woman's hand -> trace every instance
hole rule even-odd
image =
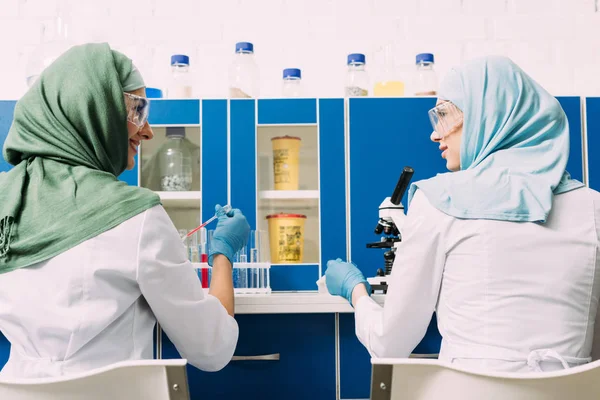
[[[216,215],[218,216],[218,222],[210,245],[208,262],[212,267],[213,257],[219,253],[227,257],[233,266],[233,256],[247,243],[250,227],[245,217],[239,209],[234,209],[226,214],[221,206],[217,205],[215,208]]]
[[[352,305],[352,294],[354,287],[362,283],[370,294],[370,286],[359,269],[352,263],[344,262],[340,259],[327,261],[327,269],[325,273],[326,279],[326,285],[330,294],[345,297]]]

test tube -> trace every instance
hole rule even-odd
[[[201,228],[198,232],[198,251],[201,264],[202,263],[207,263],[208,261],[207,231],[206,228]],[[201,269],[201,280],[203,288],[209,288],[209,270],[207,266]]]
[[[198,234],[196,231],[195,233],[188,237],[189,259],[192,263],[196,263],[200,262],[198,249]]]
[[[260,255],[260,231],[254,230],[253,229],[250,233],[250,262],[252,263],[256,263],[260,262],[259,253]]]

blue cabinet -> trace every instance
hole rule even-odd
[[[346,257],[346,225],[344,104],[342,99],[282,99],[278,100],[230,100],[230,203],[243,210],[252,228],[266,230],[266,215],[277,212],[307,214],[305,232],[305,261],[300,265],[272,265],[271,270],[271,288],[275,291],[291,291],[314,290],[324,262],[331,258]],[[286,199],[273,197],[272,154],[270,139],[284,135],[301,137],[302,143],[300,158],[300,177],[299,190],[285,194]],[[311,192],[313,197],[302,197]]]
[[[237,315],[236,319],[239,325],[239,339],[235,352],[235,356],[250,356],[279,354],[279,361],[233,361],[219,372],[203,372],[188,365],[188,378],[192,400],[219,397],[226,399],[297,400],[311,399],[318,400],[332,400],[336,399],[335,386],[335,323],[333,314],[286,314],[282,315]],[[166,336],[163,342],[163,358],[178,358],[179,354]]]
[[[588,181],[589,187],[600,192],[600,97],[586,99],[587,152],[588,172]]]

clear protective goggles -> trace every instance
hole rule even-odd
[[[125,104],[126,108],[127,116],[127,120],[138,127],[138,128],[142,128],[146,123],[148,119],[149,114],[150,102],[147,98],[135,95],[128,93],[124,93]]]
[[[442,103],[431,109],[428,113],[434,131],[432,136],[437,139],[442,139],[463,122],[463,113],[458,107],[451,102],[447,101]]]

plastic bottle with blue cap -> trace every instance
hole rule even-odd
[[[416,55],[416,68],[417,68],[413,84],[415,96],[436,96],[437,93],[438,81],[436,73],[434,69],[434,55],[430,53],[421,53]]]
[[[254,58],[254,45],[249,42],[238,42],[235,46],[235,56],[229,70],[229,98],[256,98],[259,94],[259,70]]]
[[[174,99],[174,98],[192,98],[192,88],[191,75],[189,70],[190,66],[190,61],[189,56],[181,54],[178,54],[171,56],[171,75],[168,87],[167,88],[167,98]]]
[[[283,70],[283,80],[282,93],[283,97],[289,98],[298,97],[302,97],[302,87],[301,70],[297,68],[287,68]]]
[[[345,97],[355,97],[368,96],[369,78],[365,68],[366,62],[366,58],[364,54],[356,53],[348,54],[347,63],[348,69],[345,90]]]

